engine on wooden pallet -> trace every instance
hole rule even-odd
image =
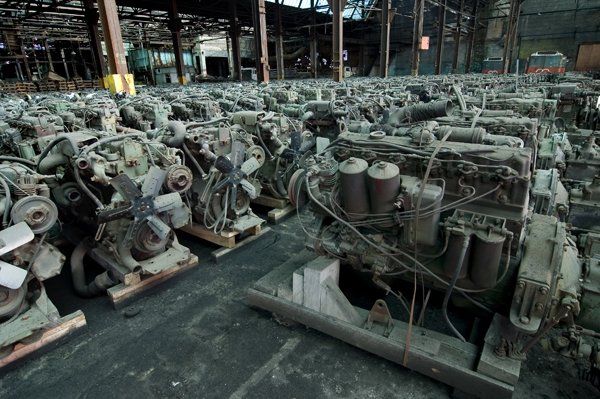
[[[250,201],[260,194],[261,186],[255,175],[257,171],[265,162],[265,154],[261,147],[254,144],[252,136],[238,126],[229,126],[225,118],[202,122],[193,122],[186,125],[173,121],[169,123],[170,131],[156,138],[174,147],[182,148],[186,155],[186,161],[194,173],[193,183],[189,195],[192,205],[194,220],[209,229],[219,232],[226,230],[242,231],[260,224],[264,221],[252,212]]]
[[[45,181],[48,177],[36,173],[26,166],[18,163],[1,163],[0,168],[0,182],[2,189],[0,196],[0,212],[2,219],[0,258],[0,357],[9,354],[16,343],[34,339],[41,331],[55,325],[60,317],[56,308],[47,296],[43,281],[60,274],[66,258],[59,249],[50,243],[58,220],[58,211],[56,205],[50,200],[50,190]]]
[[[444,140],[415,141],[408,137],[391,137],[379,134],[369,136],[343,132],[324,154],[307,159],[304,167],[293,176],[289,190],[292,202],[299,205],[307,202],[314,217],[308,229],[308,245],[319,254],[338,259],[358,270],[372,274],[373,282],[388,293],[393,292],[390,282],[397,278],[412,282],[422,281],[431,288],[443,292],[442,311],[449,332],[464,342],[466,338],[451,321],[447,309],[451,297],[459,305],[491,310],[503,316],[505,321],[489,361],[501,364],[503,358],[521,359],[552,327],[561,327],[563,333],[555,342],[558,352],[576,359],[586,359],[597,374],[599,365],[598,344],[589,337],[598,336],[600,323],[591,316],[600,297],[598,290],[598,263],[594,261],[583,262],[574,243],[568,236],[566,224],[551,215],[565,215],[564,193],[555,187],[559,175],[536,176],[535,209],[545,214],[529,212],[533,154],[532,149],[451,142]],[[410,293],[393,294],[399,297],[410,297]]]
[[[192,257],[189,250],[178,242],[174,230],[184,226],[190,221],[190,211],[182,198],[192,185],[192,173],[183,163],[180,150],[146,138],[144,134],[136,133],[98,137],[91,135],[72,133],[60,137],[48,145],[40,156],[38,168],[46,173],[55,173],[58,179],[52,189],[52,195],[64,217],[67,236],[78,244],[71,258],[71,265],[74,285],[78,293],[83,296],[97,295],[118,282],[129,284],[132,276],[154,275],[166,270],[189,262]],[[87,253],[107,271],[94,279],[91,284],[86,284],[83,259]],[[52,158],[52,162],[45,161]]]
[[[298,125],[290,125],[289,119],[281,114],[247,111],[234,113],[231,118],[232,129],[240,130],[246,133],[251,139],[253,144],[250,150],[260,159],[262,164],[256,176],[260,183],[263,190],[269,195],[275,198],[288,198],[287,188],[290,178],[297,169],[302,158],[316,144],[311,132],[307,131],[301,132]]]

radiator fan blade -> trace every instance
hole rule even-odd
[[[141,191],[144,196],[148,196],[155,197],[159,195],[162,186],[165,180],[167,173],[166,171],[155,166],[152,166],[149,170],[145,178]]]
[[[168,236],[171,230],[171,228],[156,215],[151,215],[146,217],[148,225],[151,229],[161,240],[165,240]]]
[[[242,187],[247,193],[251,199],[255,199],[258,196],[256,188],[252,183],[245,179],[244,179],[239,182]]]
[[[241,169],[243,173],[247,176],[251,175],[253,173],[261,167],[261,165],[259,161],[254,157],[250,157],[249,159],[244,162],[241,166]]]
[[[130,177],[125,174],[119,174],[119,175],[111,179],[110,183],[119,194],[126,200],[133,202],[134,200],[143,196],[142,192],[140,190]]]
[[[35,236],[31,229],[26,222],[21,222],[0,231],[0,255],[3,255],[33,240]]]
[[[300,132],[298,131],[293,131],[291,134],[290,139],[291,137],[290,143],[290,147],[293,151],[297,151],[299,150],[302,143],[302,136]]]
[[[0,260],[0,285],[14,290],[20,288],[23,284],[26,278],[27,274],[26,270]]]
[[[243,162],[245,157],[246,147],[242,142],[238,141],[234,141],[232,144],[231,153],[230,155],[231,161],[234,167],[239,167]]]
[[[215,168],[221,172],[222,173],[227,175],[232,172],[235,167],[230,159],[224,156],[219,156],[215,162]]]

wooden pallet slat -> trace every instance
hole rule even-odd
[[[139,294],[152,288],[178,275],[199,265],[198,257],[194,255],[191,255],[187,262],[167,269],[158,274],[147,276],[141,276],[138,274],[133,274],[139,278],[135,279],[128,279],[127,284],[122,283],[108,289],[107,292],[113,307],[118,308],[122,306],[128,301]]]
[[[296,208],[290,203],[288,199],[275,198],[267,195],[261,195],[252,201],[255,204],[263,206],[268,208],[272,208],[267,213],[267,218],[269,223],[276,224],[294,212]]]
[[[222,247],[212,252],[212,256],[213,260],[217,261],[226,255],[230,254],[234,251],[247,245],[271,231],[270,227],[264,227],[260,224],[249,228],[241,232],[233,230],[224,231],[218,234],[196,223],[192,223],[187,225],[180,229],[184,232],[198,238],[212,243]]]
[[[82,311],[79,310],[61,318],[57,325],[44,331],[40,337],[33,342],[25,344],[21,343],[16,344],[12,352],[8,355],[0,359],[0,369],[10,365],[26,357],[31,355],[45,347],[62,339],[86,326],[86,319]]]

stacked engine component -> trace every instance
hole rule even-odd
[[[46,328],[53,326],[60,318],[58,311],[46,294],[44,281],[59,274],[66,259],[59,249],[51,243],[57,233],[58,209],[50,197],[50,190],[46,177],[19,163],[1,163],[0,168],[0,183],[2,187],[0,198],[0,211],[2,218],[0,261],[0,356],[5,356],[11,353],[15,344],[34,339]]]

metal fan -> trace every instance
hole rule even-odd
[[[0,256],[5,254],[19,247],[28,243],[34,239],[34,234],[26,222],[20,222],[0,232]],[[27,276],[27,271],[24,269],[3,261],[0,261],[0,285],[15,290],[20,288],[24,282]]]
[[[127,174],[121,174],[110,180],[110,183],[115,189],[129,204],[124,206],[101,211],[98,215],[98,223],[105,223],[123,218],[134,219],[129,227],[124,240],[126,246],[130,247],[137,231],[146,223],[160,240],[165,240],[172,229],[158,216],[163,213],[182,206],[182,200],[180,194],[174,193],[159,195],[162,186],[166,176],[167,172],[154,166],[149,169],[148,173],[140,190]]]
[[[253,199],[258,196],[256,187],[246,178],[262,166],[260,162],[253,155],[244,161],[246,152],[244,143],[235,140],[232,144],[232,149],[229,158],[225,156],[219,156],[216,160],[214,165],[217,170],[222,173],[225,177],[214,186],[212,191],[215,192],[228,185],[232,188],[230,203],[231,208],[234,209],[237,198],[237,190],[239,185],[247,193],[249,197]]]
[[[301,132],[297,131],[293,131],[290,136],[290,146],[282,152],[281,157],[285,159],[292,160],[296,159],[304,154],[312,148],[315,144],[315,140],[312,138],[308,140],[302,140],[302,136]]]

